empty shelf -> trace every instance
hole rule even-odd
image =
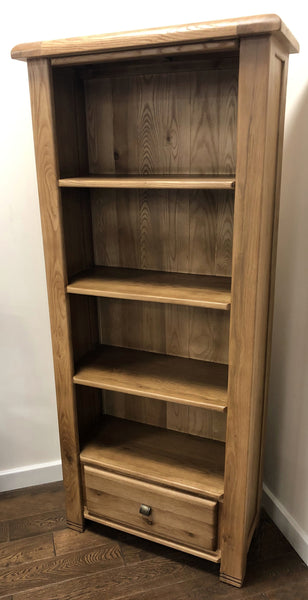
[[[112,417],[104,417],[98,436],[88,443],[82,451],[80,457],[82,463],[114,471],[118,473],[146,481],[184,490],[217,500],[221,500],[224,492],[224,454],[225,447],[223,443],[199,437]]]
[[[98,176],[80,177],[59,179],[59,187],[82,188],[133,188],[182,189],[234,189],[235,185],[235,178],[231,176],[225,176],[221,175],[213,176],[157,176],[123,176],[116,175],[112,176]]]
[[[110,346],[101,346],[99,350],[88,355],[81,362],[77,371],[73,378],[74,383],[86,386],[94,387],[136,395],[211,409],[222,412],[226,410],[227,404],[227,390],[228,366],[196,360]]]
[[[204,307],[214,309],[229,310],[231,303],[231,282],[230,278],[143,270],[130,269],[124,268],[96,267],[78,274],[74,277],[67,287],[67,291],[72,294],[77,294],[148,301],[163,303],[168,303]]]

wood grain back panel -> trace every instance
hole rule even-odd
[[[231,276],[234,195],[232,191],[218,190],[212,191],[192,190],[94,190],[91,192],[92,204],[92,221],[95,264],[102,265],[212,275]]]
[[[59,173],[61,177],[80,176],[86,175],[89,169],[88,160],[85,108],[84,87],[77,70],[68,68],[64,70],[58,69],[52,69],[55,114],[55,123],[57,143],[57,154],[59,165]]]
[[[105,414],[126,419],[169,429],[224,442],[226,434],[226,413],[223,413],[196,407],[189,406],[142,397],[104,390],[103,393],[103,402]]]
[[[98,307],[100,338],[100,343],[108,345],[124,347],[214,362],[228,364],[229,328],[229,312],[223,311],[178,305],[115,299],[98,298]]]
[[[231,174],[235,172],[236,150],[237,80],[237,70],[202,70],[194,71],[191,64],[185,71],[143,74],[115,77],[94,78],[85,80],[86,111],[89,159],[89,171],[94,174],[180,174]]]
[[[63,222],[64,244],[68,280],[74,275],[92,266],[94,262],[91,209],[89,192],[85,189],[71,190],[73,189],[63,189],[61,192],[61,205]]]

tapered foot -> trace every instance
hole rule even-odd
[[[223,573],[220,573],[220,581],[224,583],[226,583],[235,587],[240,588],[242,587],[244,579],[244,577],[241,579],[239,579]]]
[[[66,522],[68,527],[72,529],[81,533],[84,531],[84,523],[75,523],[68,520]]]

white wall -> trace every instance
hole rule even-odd
[[[231,5],[224,0],[207,7],[204,2],[179,3],[156,0],[153,6],[143,0],[119,0],[115,3],[89,0],[85,3],[55,1],[48,5],[37,0],[7,3],[0,40],[2,85],[0,118],[1,122],[0,152],[1,218],[0,253],[1,258],[0,297],[0,403],[0,490],[57,479],[61,476],[46,290],[35,173],[26,67],[24,63],[10,60],[10,49],[17,43],[36,40],[181,23],[274,12],[280,15],[301,43],[301,54],[290,57],[283,170],[272,366],[265,473],[265,502],[268,509],[302,554],[308,561],[308,458],[307,454],[308,400],[308,286],[307,267],[308,241],[308,207],[305,180],[307,172],[308,142],[308,60],[306,18],[300,1],[250,2],[235,0]]]

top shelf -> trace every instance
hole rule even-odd
[[[235,177],[222,175],[212,176],[186,176],[182,175],[172,176],[163,176],[159,175],[155,176],[125,176],[111,175],[109,176],[95,176],[67,178],[59,180],[59,187],[74,188],[112,188],[159,189],[219,189],[232,190],[235,186]]]

